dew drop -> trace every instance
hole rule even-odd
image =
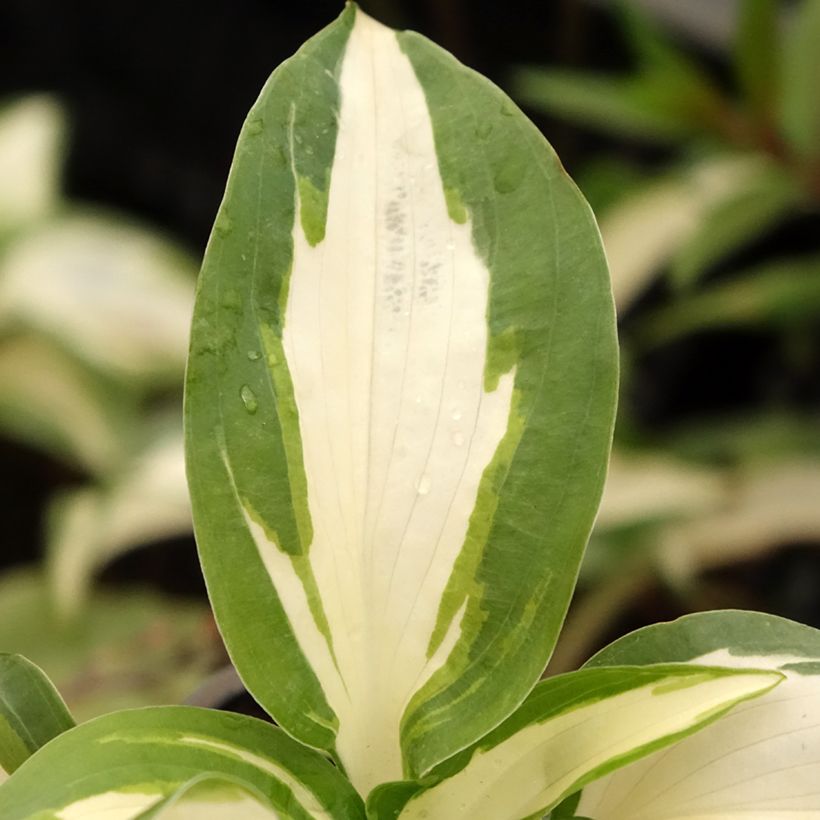
[[[452,441],[455,446],[459,447],[463,445],[464,441],[464,437],[462,433],[457,431],[452,434]]]
[[[519,188],[525,177],[527,168],[526,161],[522,155],[510,154],[502,161],[496,165],[493,180],[494,187],[500,193],[504,194],[513,192]]]
[[[420,477],[416,483],[416,489],[419,495],[426,495],[430,492],[431,484],[431,480],[429,475],[425,474]]]
[[[263,118],[256,118],[248,122],[246,128],[246,133],[251,136],[255,136],[260,134],[264,128],[264,122]]]
[[[260,353],[255,350],[249,350],[247,353],[247,358],[251,361],[257,361],[260,357]]]
[[[249,385],[246,384],[241,387],[240,393],[240,397],[246,410],[250,414],[255,414],[258,408],[258,403],[256,395]]]
[[[214,227],[216,233],[222,237],[229,235],[233,229],[233,222],[227,214],[223,213],[218,217]]]
[[[460,409],[457,408],[452,411],[451,418],[455,421],[459,421],[462,417],[462,413]]]
[[[451,251],[455,249],[455,242],[451,240],[447,242],[445,246],[447,250]]]
[[[475,131],[476,136],[481,139],[485,139],[489,136],[493,129],[493,125],[492,122],[487,121],[483,121],[477,125]]]

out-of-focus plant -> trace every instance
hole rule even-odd
[[[744,417],[700,420],[683,431],[646,432],[631,411],[628,364],[669,344],[706,331],[768,330],[797,358],[814,342],[820,309],[820,247],[748,263],[751,251],[787,221],[820,213],[820,1],[803,0],[788,14],[777,0],[742,0],[732,57],[733,89],[729,89],[659,30],[633,3],[618,7],[626,38],[636,57],[636,70],[624,76],[538,68],[519,69],[512,81],[516,95],[530,106],[620,138],[664,147],[673,158],[665,169],[651,172],[611,158],[591,163],[578,179],[599,215],[622,326],[625,386],[612,468],[587,567],[586,581],[595,590],[570,620],[555,668],[581,660],[596,641],[594,632],[661,572],[681,591],[704,569],[748,558],[795,541],[820,542],[820,451],[816,434],[818,418],[805,408],[784,410],[776,398]],[[631,562],[632,576],[613,573],[625,561]],[[636,301],[655,283],[653,299]]]
[[[0,636],[0,651],[24,651],[40,663],[49,663],[74,708],[85,715],[117,705],[116,698],[130,694],[130,701],[166,699],[171,688],[176,700],[202,671],[199,648],[175,664],[185,672],[153,685],[155,672],[176,666],[163,655],[191,634],[192,622],[208,624],[202,608],[192,605],[180,609],[146,596],[126,600],[118,607],[88,587],[96,570],[122,552],[138,545],[191,532],[190,509],[185,482],[180,417],[182,382],[195,278],[195,261],[165,237],[105,210],[85,207],[60,195],[60,174],[67,117],[53,99],[37,95],[0,108],[0,433],[71,465],[85,479],[83,485],[58,492],[47,512],[47,581],[29,574],[12,584],[0,581],[4,624],[22,624],[36,617],[42,639],[33,647],[17,626]],[[117,651],[98,623],[118,611],[117,639],[126,645],[148,628],[161,661],[145,648],[116,657]],[[71,659],[62,665],[54,660],[55,654]],[[78,673],[87,685],[73,685]],[[141,674],[132,674],[138,656]]]
[[[637,70],[624,77],[539,68],[520,68],[512,82],[518,97],[530,106],[615,135],[677,149],[678,158],[669,172],[650,175],[611,160],[590,165],[581,183],[605,217],[602,226],[620,310],[627,309],[653,278],[663,273],[684,294],[717,264],[792,214],[816,210],[820,201],[820,97],[816,92],[820,78],[820,1],[802,0],[784,28],[780,25],[778,0],[744,0],[740,6],[733,63],[736,93],[726,92],[704,69],[660,33],[633,4],[620,4],[625,34],[637,57]],[[816,271],[817,259],[792,263],[793,278],[817,281],[815,276],[799,276],[804,264]],[[805,284],[817,310],[817,288]]]

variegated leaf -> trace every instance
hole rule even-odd
[[[12,773],[39,748],[58,735],[74,726],[74,721],[61,697],[43,671],[24,657],[13,654],[0,654],[0,776]]]
[[[252,693],[293,736],[336,755],[362,794],[381,782],[422,773],[485,734],[520,703],[541,673],[561,624],[601,490],[614,410],[616,353],[610,286],[597,230],[590,211],[539,133],[499,90],[417,34],[391,32],[352,6],[273,74],[245,123],[200,280],[187,382],[188,471],[200,552],[215,611],[237,668]]]
[[[591,660],[588,665],[598,668],[610,665],[685,662],[741,668],[767,668],[781,672],[786,678],[777,689],[752,702],[742,704],[725,718],[701,732],[589,785],[583,792],[574,814],[598,820],[806,820],[820,818],[820,631],[779,618],[752,612],[727,611],[692,615],[671,623],[647,627],[619,640]]]
[[[242,820],[281,820],[282,815],[275,811],[261,794],[247,784],[232,779],[210,775],[201,775],[184,784],[174,793],[139,815],[135,820],[223,820],[229,814]]]
[[[0,816],[7,820],[47,817],[62,820],[86,820],[91,817],[109,820],[130,820],[162,807],[162,802],[191,781],[207,773],[235,783],[271,811],[270,816],[290,820],[364,820],[362,801],[338,770],[319,755],[301,746],[275,727],[250,717],[190,707],[158,707],[113,713],[81,725],[59,737],[35,754],[0,789]],[[230,802],[224,790],[216,802]],[[242,795],[234,793],[233,800],[241,801]]]
[[[621,667],[578,671],[546,680],[540,684],[512,716],[470,750],[432,773],[433,786],[388,785],[375,791],[367,806],[375,820],[422,820],[426,818],[453,820],[523,820],[540,817],[562,798],[590,780],[679,740],[722,716],[736,704],[771,690],[783,677],[771,672],[738,672],[679,666]]]

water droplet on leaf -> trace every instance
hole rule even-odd
[[[246,133],[251,136],[255,136],[260,134],[264,128],[264,122],[263,118],[255,118],[247,123],[246,129]]]
[[[247,353],[247,358],[251,361],[257,361],[260,357],[260,353],[255,350],[249,350]]]
[[[430,491],[431,485],[431,481],[430,477],[426,473],[420,477],[416,483],[416,489],[419,495],[427,495]]]
[[[493,129],[493,124],[489,121],[482,121],[476,126],[475,131],[476,136],[481,139],[485,139],[489,136]]]
[[[501,162],[495,168],[493,182],[496,190],[500,193],[511,193],[518,189],[524,179],[526,171],[526,160],[522,154],[511,153]]]
[[[224,237],[230,234],[233,229],[233,225],[232,221],[228,215],[223,213],[218,217],[214,227],[217,234]]]
[[[243,385],[240,391],[240,397],[246,410],[250,414],[255,414],[258,408],[258,403],[256,395],[249,385]]]

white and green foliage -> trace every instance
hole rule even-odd
[[[720,86],[698,62],[652,24],[635,0],[616,5],[622,19],[626,44],[635,54],[636,70],[623,76],[530,67],[518,69],[512,80],[517,96],[529,105],[609,133],[641,141],[673,144],[680,154],[671,169],[658,175],[620,169],[619,178],[632,180],[629,186],[605,181],[613,169],[612,161],[587,175],[590,192],[613,190],[601,222],[619,309],[625,311],[651,280],[667,271],[670,282],[684,293],[716,267],[790,217],[818,210],[817,164],[820,128],[820,102],[815,91],[820,74],[817,40],[820,35],[820,1],[800,0],[788,8],[774,0],[741,0],[736,5],[734,54],[726,54],[735,87],[733,95]],[[786,259],[791,275],[785,292],[805,287],[816,308],[816,259]],[[760,295],[764,301],[777,302],[776,289]]]
[[[748,818],[772,820],[820,817],[820,759],[817,752],[820,735],[820,633],[805,626],[759,613],[729,611],[691,615],[672,623],[650,626],[622,638],[591,659],[585,667],[601,669],[611,665],[673,663],[713,664],[734,668],[767,668],[779,671],[787,677],[779,687],[752,703],[742,704],[727,718],[665,751],[653,754],[585,788],[573,812],[601,820],[675,820],[679,818]],[[573,816],[558,810],[553,817]]]
[[[160,538],[192,531],[186,490],[179,407],[194,288],[194,261],[165,237],[103,209],[84,207],[60,194],[60,180],[66,116],[56,101],[46,97],[29,97],[0,107],[0,431],[3,435],[42,450],[89,477],[86,487],[55,500],[48,537],[58,610],[77,618],[93,571],[121,551]],[[161,492],[163,510],[158,514],[156,496]]]
[[[616,366],[614,320],[605,265],[592,215],[543,139],[498,90],[417,35],[395,33],[351,10],[273,75],[246,123],[201,276],[193,331],[187,390],[189,477],[202,559],[216,614],[235,662],[248,687],[286,729],[305,742],[337,755],[360,789],[427,770],[482,735],[517,706],[543,669],[562,620],[600,493],[613,416]],[[260,645],[269,645],[268,661],[259,662]]]
[[[60,696],[41,669],[20,655],[0,654],[0,777],[12,773],[37,750],[53,738],[74,726],[74,721]]]
[[[622,397],[612,468],[581,581],[582,603],[572,612],[554,661],[557,670],[573,669],[606,630],[606,623],[648,587],[664,585],[691,607],[705,594],[705,569],[755,560],[795,543],[820,540],[818,415],[798,390],[766,383],[754,400],[707,415],[713,396],[704,394],[697,414],[671,403],[665,425],[647,424],[646,384],[654,384],[657,362],[665,361],[687,373],[701,343],[731,355],[736,334],[764,334],[780,358],[778,384],[799,385],[813,370],[801,351],[813,349],[820,308],[820,249],[811,226],[820,214],[819,155],[820,97],[817,93],[819,0],[800,0],[788,6],[773,0],[741,0],[735,4],[734,40],[724,54],[712,54],[726,64],[719,83],[711,66],[652,21],[662,14],[639,0],[610,4],[616,21],[623,21],[623,41],[634,56],[634,69],[622,75],[528,67],[516,71],[510,81],[515,94],[528,105],[613,136],[619,143],[579,172],[581,187],[596,207],[621,322]],[[662,162],[641,153],[638,165],[626,159],[620,143],[624,140],[665,145]],[[807,242],[783,243],[804,225]]]
[[[33,755],[0,790],[0,816],[7,818],[273,817],[330,819],[522,820],[539,817],[593,781],[721,725],[748,701],[762,703],[793,680],[764,644],[755,662],[736,669],[730,653],[698,660],[702,653],[601,665],[537,683],[560,629],[601,492],[613,423],[617,373],[613,307],[605,262],[592,214],[542,137],[499,90],[417,34],[391,32],[352,6],[273,74],[247,119],[200,278],[189,360],[186,400],[188,473],[201,558],[217,619],[240,676],[281,728],[244,717],[181,707],[118,712],[66,731]]]

